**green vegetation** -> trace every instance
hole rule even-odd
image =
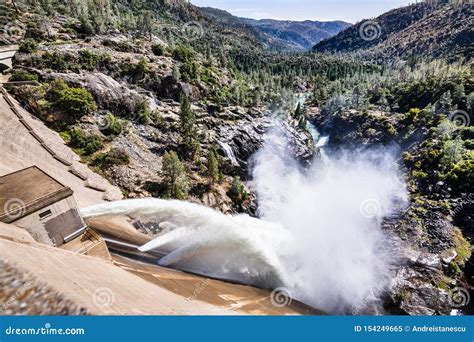
[[[173,59],[174,59],[181,62],[192,62],[192,61],[195,57],[195,53],[193,49],[187,46],[183,45],[179,45],[173,50],[172,55]]]
[[[39,80],[38,76],[25,70],[19,69],[17,70],[13,70],[9,81],[13,81],[11,82],[18,81],[33,81],[38,82]]]
[[[165,54],[166,50],[164,46],[160,44],[154,44],[153,46],[152,44],[152,49],[153,53],[157,56],[163,56]]]
[[[194,159],[196,158],[200,148],[200,144],[198,138],[198,131],[196,125],[196,118],[195,114],[192,110],[189,100],[185,94],[181,94],[181,99],[180,120],[182,139],[186,152],[189,158]]]
[[[105,168],[109,168],[113,166],[123,165],[127,165],[130,163],[130,159],[128,155],[124,150],[117,148],[112,148],[111,150],[105,153],[99,153],[95,155],[92,161],[92,165],[97,166],[103,169]]]
[[[91,113],[97,109],[97,106],[91,93],[86,89],[79,87],[70,87],[63,79],[59,78],[48,84],[44,84],[36,87],[37,92],[41,98],[40,99],[41,110],[46,114],[51,111],[61,113],[71,122],[75,122],[83,116]]]
[[[59,96],[57,100],[54,104],[54,107],[59,110],[71,114],[76,120],[83,116],[90,113],[96,109],[96,105],[93,97],[91,93],[87,90],[83,88],[68,87],[58,93]]]
[[[228,192],[228,195],[232,200],[235,205],[240,206],[247,199],[248,195],[245,190],[244,186],[241,181],[239,176],[235,177],[234,177],[230,188]]]
[[[20,45],[18,51],[24,53],[32,53],[36,51],[37,49],[37,44],[35,40],[31,38],[26,38]]]
[[[139,102],[135,110],[136,110],[137,117],[137,121],[142,124],[148,124],[150,123],[152,118],[154,118],[154,114],[151,110],[149,106],[149,103],[144,99],[143,101]]]
[[[207,160],[207,175],[210,179],[212,183],[217,182],[219,179],[219,161],[217,152],[215,146],[214,146],[210,149],[209,154]]]
[[[79,51],[80,60],[81,66],[84,69],[91,71],[107,65],[111,62],[111,58],[110,54],[106,53],[97,53],[87,49],[84,49]]]
[[[102,138],[100,136],[92,134],[85,134],[81,128],[75,127],[77,128],[72,128],[69,132],[63,133],[63,137],[69,140],[68,142],[70,146],[74,147],[76,151],[81,155],[89,156],[102,149],[104,146]]]
[[[124,128],[124,123],[118,118],[111,113],[107,113],[107,114],[104,119],[104,122],[100,125],[103,127],[102,132],[106,135],[112,136],[116,136],[122,133]]]
[[[163,157],[163,164],[162,168],[163,176],[163,185],[165,189],[165,196],[169,198],[180,199],[182,200],[186,198],[189,190],[188,179],[185,166],[180,160],[178,156],[175,151],[171,151],[165,153]]]

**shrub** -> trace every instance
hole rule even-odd
[[[111,58],[110,54],[106,53],[97,53],[87,49],[84,49],[79,51],[81,65],[84,69],[92,71],[93,70],[97,68],[110,62]]]
[[[110,39],[106,39],[102,41],[102,45],[110,47],[116,50],[116,51],[127,52],[136,52],[134,47],[129,43],[125,41],[123,41],[117,42]]]
[[[150,123],[150,120],[153,115],[152,111],[150,109],[148,101],[145,99],[141,100],[135,109],[137,114],[138,122],[142,124],[146,124]]]
[[[78,153],[85,155],[90,155],[98,151],[103,148],[103,144],[102,140],[99,136],[95,135],[85,135],[81,128],[76,127],[72,129],[69,133],[69,143],[73,148],[79,149]],[[64,138],[68,136],[63,133]]]
[[[139,62],[136,66],[135,70],[135,74],[142,76],[142,77],[149,73],[150,69],[149,65],[148,64],[147,59],[143,58],[141,58]]]
[[[192,80],[197,79],[198,75],[198,66],[196,62],[192,62],[186,61],[181,65],[179,69],[181,77],[183,81],[188,82]]]
[[[47,51],[41,56],[44,67],[53,69],[59,71],[64,71],[68,70],[69,66],[64,56],[58,52],[57,51],[51,52]]]
[[[122,75],[127,76],[125,75],[129,75],[135,78],[135,80],[138,80],[143,78],[150,72],[150,68],[146,59],[145,58],[141,58],[139,62],[137,64],[133,64],[130,62],[123,64],[122,69]]]
[[[14,70],[10,78],[10,81],[34,81],[38,82],[39,80],[38,76],[35,74],[30,73],[24,70],[20,70]]]
[[[474,186],[473,182],[474,176],[474,162],[471,158],[467,160],[464,160],[455,165],[449,172],[447,175],[447,179],[453,188],[460,189],[470,189]]]
[[[36,51],[37,49],[37,44],[35,40],[31,38],[27,38],[26,37],[19,47],[19,52],[26,53],[32,53]]]
[[[83,88],[77,88],[65,86],[67,87],[59,91],[59,96],[58,100],[54,103],[54,107],[63,112],[68,113],[72,115],[74,119],[78,119],[83,116],[93,111],[97,108],[93,97],[91,93],[87,90]]]
[[[102,149],[104,146],[101,138],[95,135],[92,135],[87,137],[85,141],[85,145],[83,149],[85,155],[91,155],[96,152]]]
[[[229,196],[236,205],[240,205],[245,201],[248,196],[248,195],[245,191],[244,185],[242,183],[239,177],[238,176],[233,179],[233,180],[230,188],[228,192]]]
[[[193,49],[192,48],[181,45],[179,45],[173,50],[172,55],[173,59],[183,62],[189,62],[194,58],[195,54]]]
[[[451,164],[455,164],[462,160],[463,155],[464,151],[463,141],[459,136],[458,138],[451,140],[446,141],[444,145],[444,154],[442,160],[443,165],[447,166],[447,167],[451,165]]]
[[[163,56],[166,50],[164,46],[160,44],[154,44],[152,47],[152,49],[153,53],[157,56]]]
[[[98,153],[95,157],[93,161],[93,165],[107,168],[116,165],[128,165],[130,162],[130,158],[127,153],[123,150],[118,148],[112,148],[109,152],[105,153]]]
[[[121,120],[109,112],[105,117],[105,127],[102,131],[105,135],[116,136],[120,134],[123,130],[123,124],[122,120]]]

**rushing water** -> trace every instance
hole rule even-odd
[[[209,276],[267,288],[285,287],[293,298],[332,312],[344,312],[376,302],[389,277],[388,268],[390,253],[384,246],[385,239],[380,229],[380,223],[383,218],[396,212],[406,199],[405,188],[390,154],[378,151],[345,153],[328,157],[330,162],[314,162],[312,168],[302,169],[287,149],[287,143],[278,126],[266,135],[264,146],[254,157],[253,183],[259,200],[259,219],[243,215],[226,215],[209,208],[186,202],[156,199],[140,199],[101,204],[82,210],[84,217],[112,214],[125,214],[145,222],[155,222],[164,230],[154,240],[139,249],[143,251],[158,250],[168,255],[159,260],[159,264]]]
[[[233,165],[239,165],[238,161],[232,148],[228,143],[219,141],[218,143],[219,145],[223,150],[226,157],[231,161]]]

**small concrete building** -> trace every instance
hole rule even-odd
[[[34,166],[0,177],[0,222],[12,224],[27,230],[35,240],[41,243],[57,247],[74,239],[85,231],[86,225],[80,215],[71,189],[63,185],[35,166]]]

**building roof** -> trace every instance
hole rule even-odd
[[[74,191],[60,183],[37,167],[33,166],[28,168],[14,172],[4,176],[0,177],[0,221],[7,223],[13,222],[31,213],[72,195]]]

